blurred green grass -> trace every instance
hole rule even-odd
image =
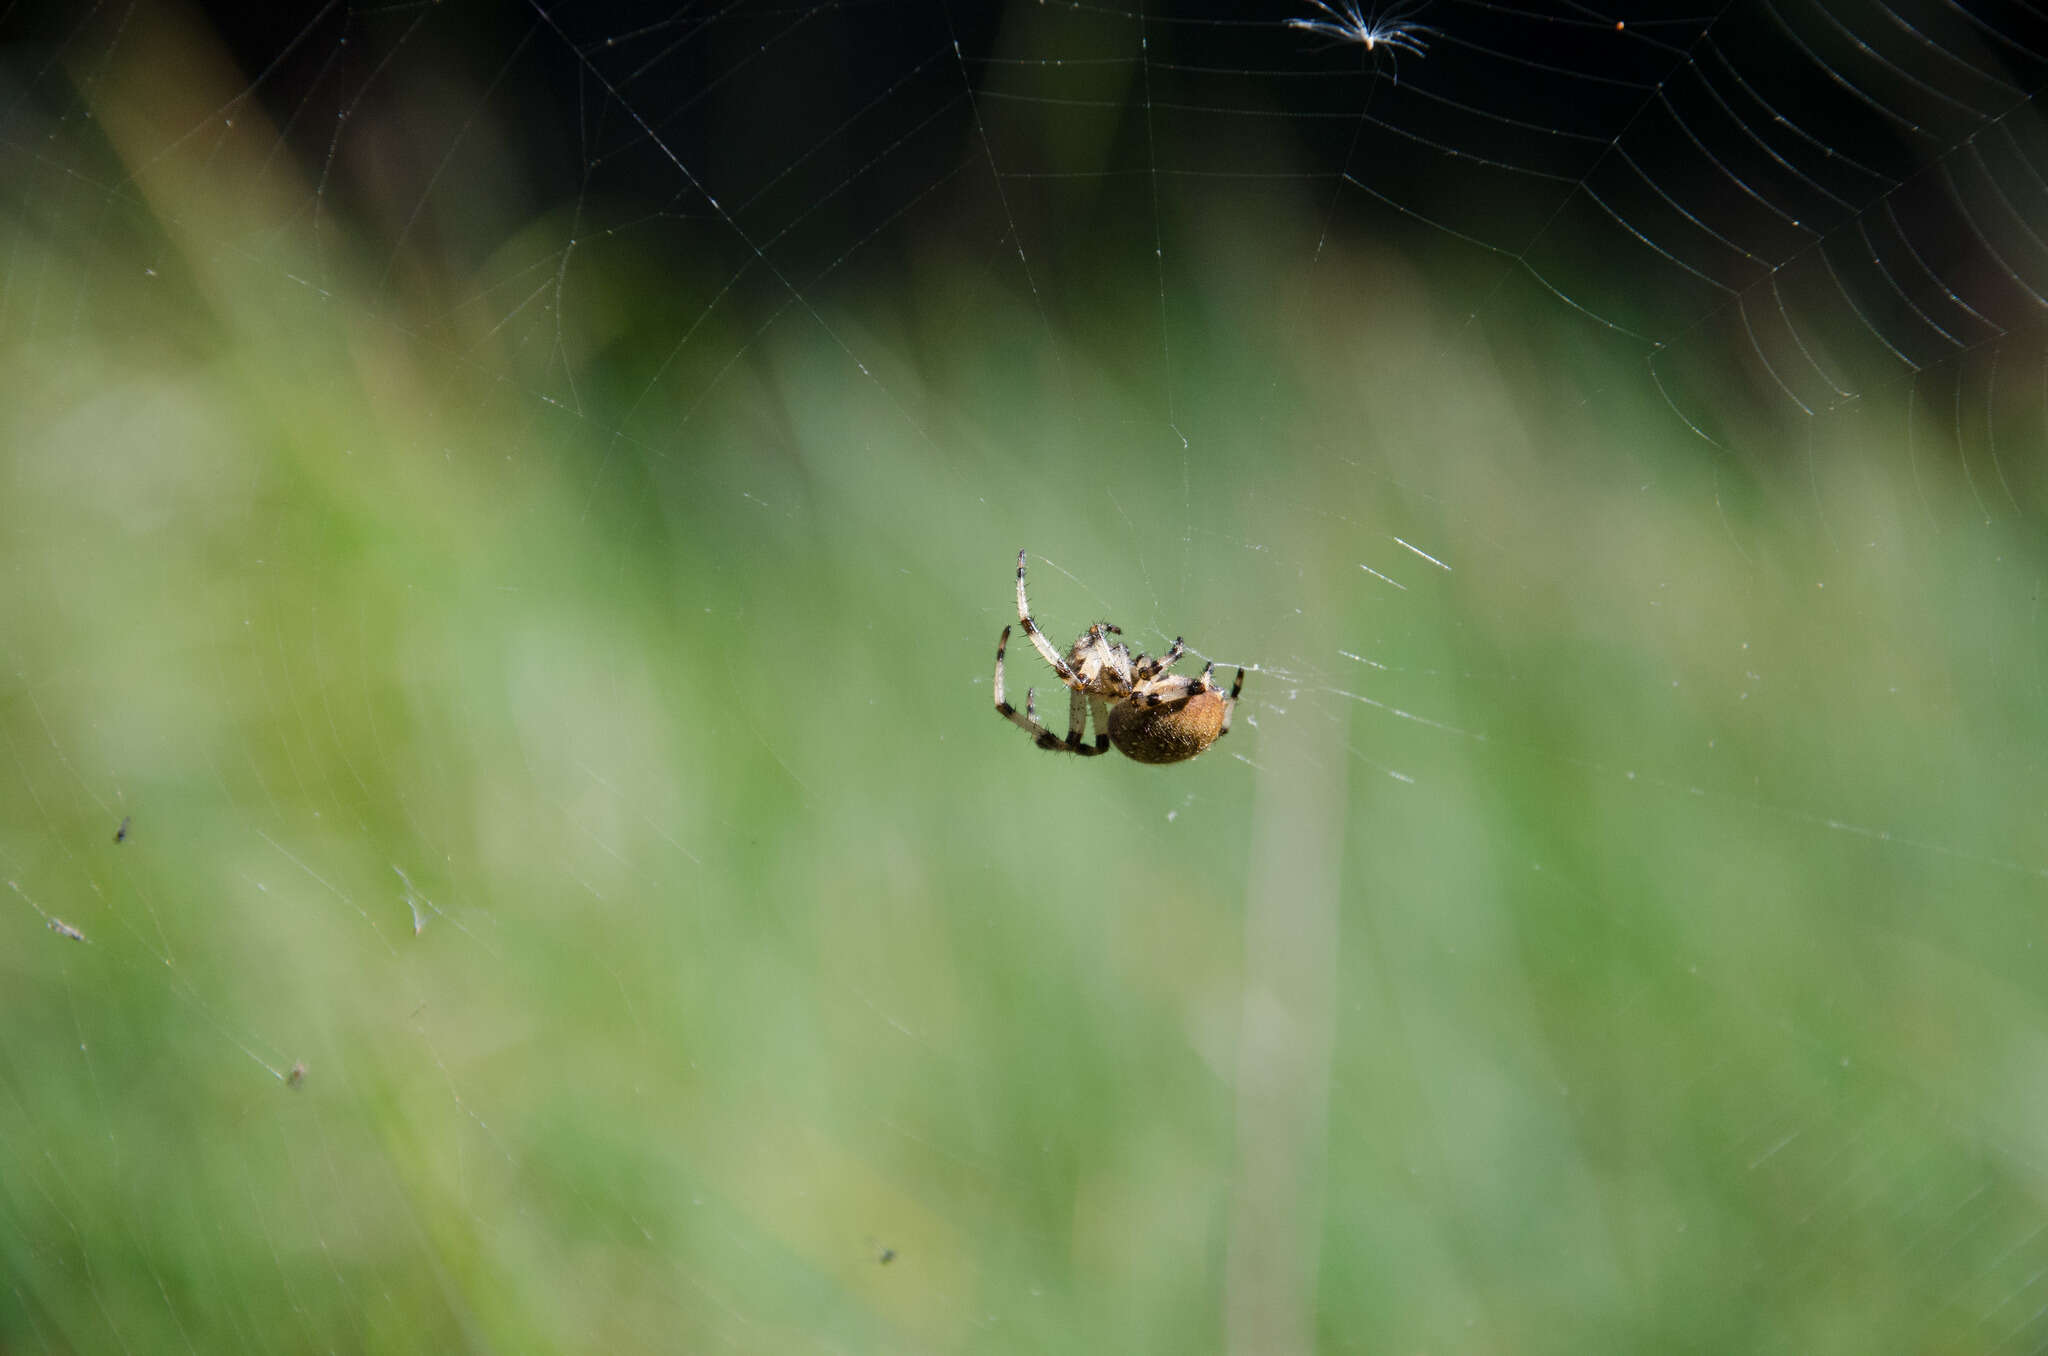
[[[428,343],[369,285],[307,295],[278,260],[205,244],[220,207],[184,185],[181,277],[17,226],[7,256],[80,319],[4,332],[0,772],[0,1348],[974,1350],[1434,1349],[1983,1350],[2031,1332],[2042,1268],[2041,698],[2037,522],[1976,520],[1954,469],[1914,461],[1879,413],[1835,420],[1811,459],[1741,463],[1688,440],[1630,369],[1575,353],[1598,402],[1557,397],[1519,336],[1463,325],[1394,256],[1334,248],[1304,285],[1312,209],[1267,242],[1229,213],[1187,224],[1169,287],[1174,355],[1106,300],[1055,362],[1033,302],[940,248],[908,295],[841,283],[762,327],[707,331],[674,370],[649,360],[671,310],[632,251],[585,250],[564,333],[585,405],[547,399],[556,370],[506,338]],[[1097,618],[1251,671],[1236,732],[1192,766],[1046,758],[989,712],[988,669],[1019,545],[1056,639]]]

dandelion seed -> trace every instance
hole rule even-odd
[[[1434,34],[1437,30],[1413,21],[1414,6],[1398,5],[1378,15],[1368,16],[1358,0],[1341,0],[1335,4],[1320,0],[1307,0],[1324,18],[1305,17],[1286,20],[1286,26],[1300,31],[1311,32],[1338,42],[1361,44],[1370,54],[1385,46],[1390,51],[1421,57],[1428,55],[1425,36]]]

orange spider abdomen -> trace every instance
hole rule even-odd
[[[1116,704],[1110,711],[1109,736],[1115,747],[1134,761],[1150,764],[1164,764],[1186,760],[1199,754],[1220,736],[1230,700],[1221,692],[1206,689],[1189,696],[1185,701],[1145,707],[1128,700]]]

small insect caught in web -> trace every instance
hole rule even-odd
[[[296,1089],[303,1085],[307,1072],[307,1067],[302,1060],[294,1063],[285,1077],[285,1083],[289,1088]]]
[[[82,931],[54,916],[46,916],[46,924],[51,930],[68,939],[83,942],[87,940]]]
[[[129,836],[131,817],[125,815],[120,822],[113,839],[116,845],[124,843]]]

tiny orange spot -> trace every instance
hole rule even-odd
[[[1625,30],[1625,22],[1617,20],[1614,26],[1615,31],[1619,32]]]

